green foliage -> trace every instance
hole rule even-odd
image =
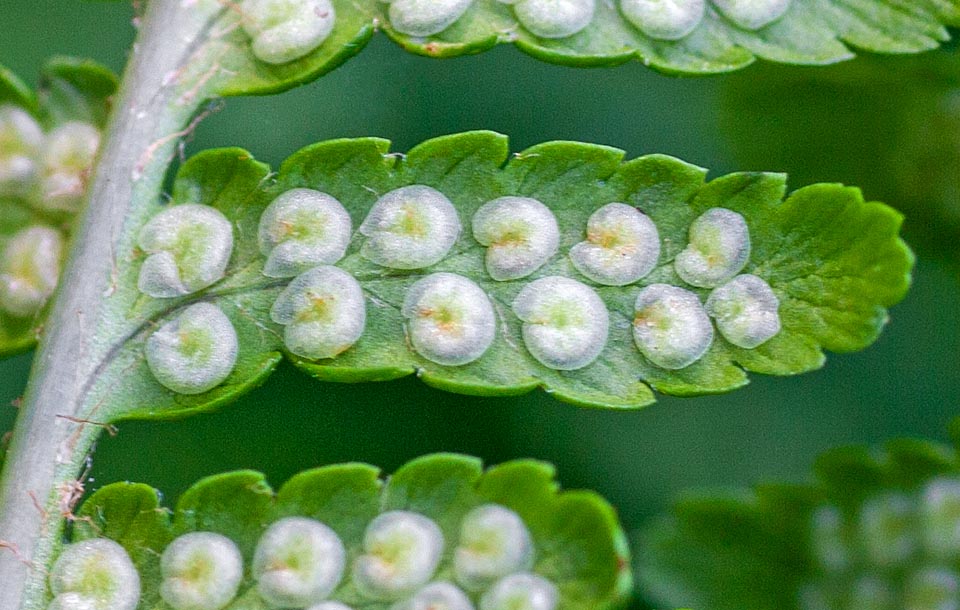
[[[375,139],[338,140],[310,146],[289,158],[272,180],[269,168],[238,149],[209,151],[193,157],[181,169],[174,184],[172,204],[199,203],[217,208],[232,222],[237,242],[224,280],[205,290],[178,299],[154,299],[138,294],[134,285],[145,254],[136,251],[119,258],[118,293],[133,302],[126,333],[99,367],[88,401],[99,409],[88,416],[98,421],[132,418],[174,417],[220,405],[256,384],[276,365],[283,347],[282,329],[268,314],[288,281],[263,276],[264,259],[254,237],[264,208],[282,192],[303,186],[331,194],[344,204],[357,228],[378,196],[403,185],[420,184],[436,188],[454,202],[465,228],[447,258],[427,270],[458,273],[479,284],[494,302],[500,320],[495,341],[483,357],[463,366],[442,366],[421,356],[409,345],[401,309],[406,291],[424,272],[382,268],[359,254],[363,236],[356,234],[339,266],[358,279],[367,296],[367,324],[358,342],[336,357],[315,361],[292,357],[294,364],[322,380],[355,382],[391,379],[415,373],[430,385],[457,392],[485,395],[513,394],[542,386],[562,400],[590,406],[637,407],[654,400],[647,384],[665,393],[688,395],[727,391],[747,383],[745,371],[783,375],[813,370],[823,364],[822,348],[843,352],[861,349],[875,340],[886,320],[885,308],[898,301],[907,288],[912,257],[897,235],[900,217],[882,204],[865,203],[857,190],[836,185],[817,185],[798,190],[784,201],[785,177],[774,174],[733,174],[705,184],[705,170],[656,154],[623,163],[623,152],[600,146],[562,142],[539,145],[508,160],[507,139],[491,132],[473,132],[427,141],[402,158],[388,152],[388,142]],[[756,349],[738,348],[717,335],[703,359],[681,370],[664,370],[642,357],[630,334],[637,288],[658,282],[686,286],[676,275],[671,262],[686,244],[688,226],[701,212],[720,206],[743,214],[751,230],[754,251],[744,270],[767,280],[780,300],[781,333]],[[596,362],[576,371],[558,371],[537,362],[525,348],[520,324],[510,307],[521,288],[536,277],[569,276],[592,286],[603,299],[612,317],[610,339]],[[144,343],[156,327],[197,301],[216,303],[231,320],[239,335],[239,363],[223,385],[193,397],[174,393],[157,383],[143,358]],[[470,235],[469,220],[480,204],[507,194],[538,198],[557,215],[561,231],[561,250],[529,278],[495,283],[483,270],[484,248]],[[626,287],[598,286],[578,274],[565,252],[583,239],[588,216],[600,206],[618,200],[642,209],[658,226],[663,247],[658,267],[640,282]],[[710,291],[687,286],[705,300]]]
[[[243,471],[214,476],[198,482],[181,497],[174,512],[161,507],[156,490],[142,484],[120,483],[107,486],[94,493],[83,505],[74,526],[74,540],[104,537],[117,541],[127,550],[141,575],[143,593],[140,608],[169,608],[159,599],[160,555],[175,537],[191,532],[216,532],[238,544],[247,568],[237,601],[227,608],[268,608],[255,591],[249,567],[257,542],[268,525],[287,516],[309,517],[325,523],[338,534],[347,548],[348,566],[361,553],[364,530],[376,515],[393,510],[413,511],[433,519],[442,530],[447,546],[434,580],[453,580],[452,554],[460,535],[460,523],[471,508],[493,502],[515,511],[528,527],[535,546],[534,572],[556,583],[561,595],[560,609],[596,610],[621,606],[629,592],[631,582],[628,552],[614,510],[594,492],[558,490],[552,466],[531,460],[512,461],[483,471],[478,459],[450,454],[439,454],[412,460],[385,481],[376,467],[356,463],[327,466],[297,474],[275,493],[259,472]],[[362,601],[347,577],[332,597],[362,608],[387,608],[389,604]]]
[[[67,57],[54,57],[48,61],[41,73],[38,95],[40,103],[40,110],[46,121],[51,126],[70,121],[82,121],[105,129],[118,84],[117,77],[108,69],[90,60]]]
[[[286,352],[295,352],[274,310],[291,283],[265,271],[266,255],[255,237],[265,208],[293,187],[321,190],[342,202],[356,228],[381,196],[407,185],[427,185],[449,198],[463,227],[447,257],[415,268],[377,264],[364,251],[370,235],[355,233],[336,269],[359,284],[367,318],[364,333],[326,359],[286,353],[296,365],[317,379],[350,382],[393,379],[413,373],[435,387],[476,395],[508,395],[540,387],[568,403],[600,407],[640,407],[653,401],[653,391],[686,396],[730,391],[747,383],[747,372],[788,376],[822,367],[826,350],[846,353],[872,344],[909,284],[912,255],[898,236],[901,216],[882,204],[866,202],[857,189],[821,183],[787,195],[784,175],[742,172],[706,182],[704,170],[658,154],[626,162],[618,149],[570,142],[549,142],[509,158],[505,137],[483,131],[430,140],[405,155],[391,154],[384,139],[340,140],[313,145],[286,160],[276,174],[241,149],[208,150],[185,163],[176,177],[170,202],[137,202],[154,213],[188,203],[219,211],[236,241],[223,275],[208,279],[203,268],[175,298],[143,289],[145,261],[165,247],[176,252],[177,274],[205,262],[202,246],[216,241],[199,230],[154,249],[151,236],[132,221],[117,245],[113,284],[103,296],[101,326],[89,342],[102,349],[70,402],[72,423],[106,423],[128,418],[170,418],[219,407],[262,381]],[[335,0],[336,26],[322,43],[289,61],[271,62],[252,45],[249,3],[200,2],[179,14],[187,52],[164,78],[164,94],[184,122],[207,98],[274,93],[309,81],[339,66],[363,47],[379,26],[405,49],[437,58],[476,53],[507,41],[539,59],[573,66],[612,65],[636,59],[667,73],[703,74],[736,70],[759,58],[785,63],[822,64],[850,58],[850,47],[901,54],[929,49],[948,39],[946,25],[960,25],[957,0],[823,0],[786,3],[788,10],[754,26],[738,21],[720,0],[709,5],[701,22],[678,41],[653,40],[625,19],[617,2],[599,2],[583,29],[560,36],[541,35],[522,11],[541,0],[525,0],[513,6],[491,0],[475,0],[440,30],[414,36],[393,17],[396,6],[369,0]],[[353,464],[323,468],[300,475],[274,494],[258,473],[244,472],[206,479],[185,495],[172,519],[160,508],[155,490],[130,484],[104,488],[85,504],[74,529],[77,540],[105,536],[122,542],[142,572],[147,593],[141,607],[160,607],[158,556],[175,535],[193,531],[219,531],[238,543],[248,563],[265,525],[285,515],[309,515],[327,522],[347,541],[351,558],[358,555],[362,528],[389,508],[413,510],[434,517],[450,540],[467,509],[492,500],[518,511],[534,533],[539,554],[536,570],[561,586],[563,608],[602,608],[619,604],[629,583],[624,544],[610,506],[587,492],[557,494],[551,468],[534,462],[515,462],[483,473],[476,460],[441,455],[413,462],[384,483],[372,467]],[[733,212],[748,224],[752,249],[733,273],[750,273],[771,293],[777,319],[772,338],[725,331],[717,310],[735,318],[744,302],[730,296],[714,311],[709,304],[720,284],[696,283],[675,263],[685,250],[700,249],[696,222],[717,207]],[[421,269],[466,277],[494,305],[496,336],[482,354],[465,363],[444,362],[419,349],[405,301],[427,274]],[[568,367],[552,365],[532,348],[525,324],[540,324],[517,311],[528,282],[552,277],[574,279],[601,303],[604,339],[597,360]],[[36,96],[8,73],[0,70],[0,102],[21,107],[49,131],[73,120],[103,128],[117,83],[111,74],[94,64],[60,59],[49,64]],[[536,198],[559,222],[560,250],[521,278],[490,273],[489,253],[471,225],[480,206],[502,196]],[[654,271],[623,286],[600,282],[567,257],[570,249],[588,238],[588,217],[614,201],[650,216],[660,233]],[[638,292],[654,283],[684,288],[698,307],[705,301],[721,332],[683,366],[666,365],[638,347]],[[751,532],[758,528],[742,517],[741,499],[720,507],[725,550],[738,549],[725,566],[740,565],[753,595],[785,548]],[[0,246],[6,254],[22,229],[42,224],[68,239],[77,208],[48,208],[50,192],[30,192],[0,199]],[[180,342],[189,356],[233,363],[232,372],[212,383],[160,383],[157,365],[181,374],[164,345],[151,351],[150,340]],[[0,356],[28,348],[43,327],[43,309],[55,282],[36,311],[0,313]],[[197,317],[196,328],[176,327],[185,312],[202,305],[221,317]],[[239,608],[263,608],[247,572]],[[711,553],[702,553],[685,565],[711,577]],[[809,581],[785,569],[775,575],[798,589]],[[701,240],[717,251],[726,236],[707,230]],[[775,499],[809,501],[807,490],[786,490]],[[235,332],[219,351],[204,343]],[[337,595],[356,605],[358,593],[348,588]],[[165,162],[145,153],[158,177]],[[317,312],[329,305],[311,292]],[[566,326],[569,311],[553,314]],[[715,326],[703,312],[712,339]],[[153,144],[172,147],[171,138]]]
[[[641,560],[637,573],[641,588],[659,602],[725,610],[770,610],[942,608],[946,600],[954,600],[960,580],[960,511],[960,461],[955,447],[920,440],[902,439],[891,441],[875,452],[863,447],[839,447],[820,456],[814,466],[814,481],[808,484],[762,484],[749,491],[688,493],[675,504],[671,512],[648,527],[639,537],[636,551]]]
[[[402,34],[389,17],[392,5],[375,0],[334,0],[335,22],[332,33],[312,51],[285,63],[269,63],[257,58],[251,49],[251,37],[241,26],[243,7],[240,3],[224,6],[210,1],[196,5],[194,18],[202,23],[203,43],[198,45],[179,79],[200,85],[192,94],[235,95],[275,93],[311,80],[335,68],[362,49],[379,27],[406,50],[433,57],[450,57],[482,52],[501,43],[514,43],[523,51],[541,60],[572,66],[606,66],[636,60],[667,73],[698,74],[725,72],[743,68],[759,58],[782,63],[822,65],[852,58],[851,47],[883,53],[912,53],[934,48],[949,38],[946,26],[960,25],[960,7],[956,0],[922,0],[908,4],[890,0],[792,0],[785,15],[758,29],[748,29],[723,16],[723,12],[709,5],[697,28],[680,40],[657,40],[645,34],[624,17],[616,2],[597,2],[588,26],[569,37],[544,38],[531,33],[516,16],[516,8],[496,0],[466,0],[467,10],[449,26],[429,36]],[[446,10],[431,3],[405,2],[426,13]],[[593,5],[594,0],[578,0],[572,4]]]
[[[960,54],[954,49],[912,58],[862,57],[853,62],[822,69],[787,69],[770,66],[759,67],[748,75],[735,75],[723,84],[722,120],[725,134],[741,164],[783,170],[799,181],[832,180],[858,184],[868,196],[887,201],[905,213],[904,235],[919,252],[958,262],[956,244],[960,236],[960,200],[957,196],[960,160],[957,92]]]
[[[446,57],[482,51],[502,42],[513,42],[523,51],[545,61],[577,66],[614,65],[635,59],[667,73],[698,74],[732,71],[751,64],[756,58],[791,64],[825,64],[852,58],[850,46],[873,52],[897,53],[916,52],[933,48],[949,37],[944,25],[960,25],[960,5],[954,0],[925,0],[908,4],[884,0],[842,0],[792,1],[786,15],[757,31],[739,27],[712,7],[708,8],[703,20],[691,34],[677,41],[657,40],[646,35],[624,18],[615,2],[597,2],[595,15],[589,26],[573,36],[553,40],[537,37],[521,26],[510,7],[495,0],[477,0],[462,18],[447,30],[425,39],[405,36],[392,29],[386,16],[388,4],[376,4],[388,34],[405,48],[424,55]]]
[[[39,91],[35,94],[11,72],[0,66],[0,106],[15,107],[27,111],[48,135],[56,133],[57,127],[72,122],[78,122],[102,129],[105,125],[117,84],[116,77],[108,70],[91,61],[60,57],[55,57],[49,61],[41,72]],[[40,183],[43,169],[24,192],[4,194],[0,189],[0,253],[4,250],[10,239],[21,230],[33,226],[51,227],[66,238],[70,234],[76,210],[53,205],[48,197],[51,190]],[[28,316],[14,316],[0,307],[0,357],[24,351],[33,346],[44,323],[44,311]],[[36,165],[42,166],[44,149],[36,151]],[[45,144],[49,156],[50,139]],[[53,198],[63,195],[54,191]],[[0,157],[6,152],[0,149]]]
[[[272,94],[309,82],[336,68],[363,49],[375,31],[368,2],[348,2],[336,3],[336,24],[328,39],[311,53],[294,61],[274,66],[258,60],[251,51],[251,39],[239,25],[242,12],[235,10],[239,3],[221,7],[219,3],[206,3],[202,9],[209,12],[208,23],[204,30],[207,39],[190,60],[189,72],[180,77],[186,82],[196,80],[204,93],[223,96]]]

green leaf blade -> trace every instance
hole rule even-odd
[[[592,19],[584,29],[563,38],[542,38],[526,28],[511,6],[496,0],[475,0],[457,20],[437,33],[427,36],[403,34],[390,22],[390,4],[375,0],[332,0],[336,16],[332,32],[311,51],[286,63],[268,63],[252,52],[252,39],[242,26],[251,24],[242,11],[211,4],[197,11],[190,26],[203,37],[178,78],[189,102],[217,96],[260,95],[280,92],[315,79],[336,68],[360,51],[379,28],[406,51],[429,57],[446,58],[481,53],[500,44],[513,44],[526,53],[543,61],[577,67],[613,66],[636,60],[664,73],[694,75],[723,73],[742,69],[758,59],[789,64],[824,65],[852,58],[856,49],[884,53],[915,53],[935,48],[950,38],[947,27],[960,25],[960,7],[955,0],[923,0],[915,3],[898,0],[794,0],[785,15],[756,30],[747,29],[727,18],[710,2],[697,28],[679,40],[660,40],[647,35],[625,17],[617,1],[597,2]]]
[[[460,535],[460,522],[469,510],[492,501],[517,512],[531,531],[537,560],[532,571],[555,581],[561,591],[559,610],[619,608],[630,593],[629,553],[623,544],[624,536],[611,506],[592,492],[560,491],[551,466],[528,460],[514,461],[484,470],[478,459],[454,454],[436,454],[411,461],[384,482],[378,468],[359,463],[325,466],[296,475],[274,493],[259,473],[244,471],[210,477],[195,484],[179,501],[173,517],[157,502],[157,492],[146,486],[126,483],[106,486],[92,495],[79,511],[74,541],[107,536],[124,546],[140,572],[143,590],[140,608],[166,607],[157,594],[162,580],[158,556],[176,536],[195,531],[217,532],[237,542],[246,564],[250,561],[258,539],[270,524],[284,517],[299,516],[318,520],[334,530],[347,547],[348,572],[331,597],[361,607],[376,610],[388,608],[392,602],[378,602],[362,597],[350,580],[351,561],[362,553],[363,534],[368,524],[378,515],[391,510],[410,510],[437,521],[445,534],[446,550],[433,580],[453,581],[452,556]],[[266,609],[268,605],[260,598],[249,569],[230,608]]]
[[[935,48],[950,38],[946,26],[960,25],[960,6],[953,0],[910,2],[895,0],[833,0],[793,1],[784,16],[757,30],[748,30],[727,19],[714,6],[709,6],[700,24],[688,35],[677,41],[657,40],[645,34],[628,21],[615,2],[598,2],[593,19],[586,28],[570,36],[558,39],[541,38],[528,31],[508,7],[495,0],[477,0],[459,20],[442,32],[425,38],[404,35],[392,27],[386,4],[374,3],[373,8],[388,35],[404,49],[426,56],[444,57],[481,52],[498,43],[513,43],[524,52],[541,60],[571,66],[613,66],[635,59],[666,73],[695,75],[728,72],[743,68],[757,59],[790,64],[823,65],[846,60],[854,56],[853,48],[880,53],[915,53]]]
[[[890,593],[892,607],[910,607],[912,582],[933,566],[943,570],[947,582],[959,580],[954,532],[960,516],[953,510],[960,473],[956,447],[919,439],[896,439],[875,450],[860,446],[834,448],[816,458],[812,482],[801,484],[763,484],[751,490],[690,493],[640,534],[637,555],[642,559],[637,578],[649,596],[663,604],[695,604],[716,609],[804,610],[803,598],[814,593],[825,595],[832,608],[883,607],[869,597],[861,583],[871,581]],[[895,561],[877,563],[878,552],[902,548]]]
[[[41,72],[39,92],[41,106],[49,122],[56,124],[72,121],[83,121],[104,128],[112,106],[113,97],[117,91],[119,83],[115,74],[105,67],[91,60],[59,56],[49,60]]]
[[[79,122],[100,130],[104,128],[118,84],[116,77],[110,70],[90,60],[54,56],[41,69],[39,91],[34,92],[10,71],[0,65],[0,107],[11,106],[24,111],[34,118],[45,139],[39,149],[30,154],[36,168],[35,175],[23,192],[0,194],[0,261],[8,245],[19,232],[32,227],[52,228],[67,244],[78,210],[47,206],[48,189],[41,181],[45,168],[44,151],[51,147],[51,135],[66,123]],[[34,346],[45,325],[46,309],[46,304],[31,315],[16,315],[0,305],[0,358],[25,352]],[[52,196],[63,195],[57,191],[56,187]],[[0,150],[0,158],[7,151]]]
[[[100,411],[94,419],[177,417],[219,406],[261,382],[285,352],[284,328],[271,320],[269,310],[289,280],[263,276],[264,258],[256,242],[260,214],[275,197],[293,188],[310,188],[330,194],[344,205],[356,229],[382,194],[412,183],[435,188],[452,199],[464,228],[448,256],[427,270],[399,271],[376,265],[359,254],[364,237],[356,232],[338,267],[357,279],[366,295],[366,328],[356,343],[332,359],[313,360],[287,354],[295,365],[319,380],[350,382],[385,380],[415,374],[432,387],[481,396],[515,395],[540,387],[560,400],[587,407],[634,408],[654,402],[653,390],[684,397],[731,391],[748,383],[748,372],[789,376],[823,366],[825,351],[853,351],[872,344],[887,321],[886,309],[901,299],[908,285],[913,257],[899,237],[900,215],[881,204],[865,202],[858,190],[837,185],[813,185],[788,195],[783,174],[738,173],[706,181],[704,170],[669,157],[653,155],[625,162],[621,150],[573,142],[546,143],[509,157],[506,138],[490,132],[470,132],[427,141],[403,157],[389,152],[388,143],[378,139],[338,140],[310,146],[285,161],[276,175],[239,148],[207,151],[186,162],[174,184],[172,205],[198,203],[219,209],[233,225],[237,244],[223,281],[183,299],[152,299],[134,289],[144,254],[134,251],[120,272],[124,298],[130,300],[129,325],[90,392],[97,404],[123,405],[122,411]],[[753,252],[743,271],[767,280],[780,302],[781,332],[755,349],[731,345],[719,332],[703,358],[680,370],[663,369],[640,354],[633,337],[634,302],[640,289],[656,282],[685,287],[705,302],[712,290],[687,286],[674,270],[674,258],[687,246],[690,224],[707,210],[720,207],[742,214],[750,229]],[[525,346],[521,322],[511,310],[515,297],[530,280],[549,276],[570,277],[593,288],[609,311],[611,333],[597,361],[574,371],[556,370],[537,362]],[[439,365],[412,349],[401,308],[407,291],[415,281],[433,272],[451,272],[474,280],[492,301],[499,320],[492,346],[478,359],[461,366]],[[237,367],[223,385],[201,395],[177,395],[155,381],[143,358],[143,344],[157,326],[195,302],[216,303],[231,320],[241,341]],[[538,198],[557,216],[561,249],[528,279],[492,281],[484,265],[485,248],[473,238],[470,220],[481,205],[504,194]],[[601,286],[579,274],[566,252],[585,238],[586,221],[594,211],[611,202],[624,202],[647,214],[658,228],[662,249],[656,268],[640,281],[623,287]]]

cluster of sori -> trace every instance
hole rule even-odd
[[[700,359],[714,342],[713,317],[721,334],[732,345],[747,349],[758,347],[780,332],[779,300],[764,279],[741,272],[750,256],[750,235],[745,219],[733,211],[712,207],[691,223],[688,245],[672,263],[679,279],[693,287],[712,290],[704,304],[693,290],[657,283],[641,288],[634,303],[633,338],[638,349],[652,364],[667,369],[683,369]],[[344,257],[352,237],[352,220],[343,205],[329,194],[299,187],[282,193],[262,213],[259,229],[259,246],[266,259],[262,273],[272,278],[294,278],[278,296],[270,313],[271,319],[284,327],[284,343],[291,354],[315,360],[335,357],[358,342],[366,326],[366,300],[358,280],[335,265]],[[555,275],[536,279],[523,286],[511,304],[528,351],[539,363],[554,370],[576,370],[595,362],[607,344],[611,326],[608,309],[595,289],[577,280]],[[495,339],[499,321],[492,300],[476,282],[459,274],[435,271],[417,280],[408,288],[401,309],[410,346],[423,358],[444,366],[461,366],[482,358]],[[141,232],[140,246],[148,256],[141,268],[139,286],[144,293],[159,298],[182,296],[209,286],[223,277],[233,247],[232,224],[219,212],[207,206],[188,204],[170,207],[153,218]],[[438,264],[452,251],[463,230],[457,211],[445,194],[422,184],[393,189],[378,199],[359,228],[361,257],[385,268],[410,272]],[[147,344],[147,360],[159,381],[180,393],[202,393],[221,383],[232,371],[237,355],[237,336],[228,318],[213,304],[203,303],[190,306],[152,335]],[[485,248],[485,268],[495,282],[519,280],[534,274],[557,254],[561,238],[557,219],[549,208],[533,198],[506,196],[489,201],[478,209],[471,220],[473,238]],[[586,238],[567,253],[573,266],[587,279],[602,286],[626,287],[653,272],[660,257],[660,237],[653,221],[637,209],[619,202],[601,206],[587,219]]]
[[[691,34],[705,18],[708,0],[620,0],[620,9],[625,17],[645,35],[657,40],[679,40]],[[527,31],[541,38],[558,39],[570,37],[584,30],[594,20],[598,0],[497,0],[502,3],[512,5],[515,18]],[[425,37],[441,33],[461,18],[472,5],[474,0],[380,0],[391,4],[388,12],[391,26],[397,31],[408,36]],[[736,26],[749,30],[758,30],[781,18],[790,7],[790,0],[711,0],[714,7]]]
[[[818,576],[800,590],[799,606],[804,610],[960,610],[960,478],[935,478],[916,494],[891,492],[871,498],[852,512],[830,505],[819,508],[812,516],[810,546]]]
[[[444,536],[435,521],[413,511],[384,512],[368,524],[358,553],[348,568],[348,553],[338,533],[322,522],[304,517],[285,517],[271,524],[263,533],[254,552],[247,575],[240,550],[231,539],[213,532],[191,532],[174,539],[161,554],[159,596],[172,610],[219,610],[229,605],[248,582],[253,595],[266,607],[317,610],[350,610],[350,603],[365,607],[375,603],[396,610],[473,610],[475,601],[479,610],[555,610],[560,601],[558,588],[547,579],[532,572],[535,552],[533,540],[523,520],[514,512],[497,504],[484,504],[473,509],[463,518],[456,547],[446,555]],[[95,539],[68,545],[57,559],[49,579],[54,600],[47,610],[133,610],[139,603],[141,589],[139,576],[125,549],[108,539]],[[449,580],[434,580],[439,572]]]
[[[753,275],[738,275],[749,259],[750,243],[746,221],[736,212],[718,208],[708,210],[691,224],[688,247],[677,256],[673,266],[682,280],[697,288],[713,288],[704,306],[695,292],[665,284],[653,284],[637,295],[633,329],[635,344],[652,363],[667,369],[685,368],[702,357],[713,341],[712,315],[722,335],[732,344],[747,349],[761,345],[780,331],[779,301],[767,283]],[[265,211],[260,226],[260,246],[267,258],[265,274],[289,277],[304,269],[278,298],[271,313],[273,321],[285,326],[285,343],[290,352],[308,359],[332,358],[358,341],[365,327],[364,294],[357,280],[335,266],[349,246],[350,218],[340,203],[329,195],[306,189],[293,189],[278,197]],[[546,276],[526,284],[512,302],[512,311],[522,323],[522,336],[529,353],[543,365],[556,370],[578,370],[595,361],[607,344],[610,327],[608,308],[593,287],[563,276]],[[411,284],[401,308],[411,346],[423,358],[445,366],[459,366],[478,360],[492,346],[498,324],[492,300],[475,281],[454,273],[436,271]],[[425,185],[413,185],[390,191],[376,202],[358,231],[365,239],[359,251],[363,257],[385,268],[416,271],[439,263],[453,249],[463,228],[454,205],[440,192]],[[552,210],[533,198],[506,196],[487,202],[476,211],[471,222],[473,238],[485,248],[485,266],[490,278],[498,282],[526,279],[558,253],[561,231]],[[661,244],[655,224],[635,207],[613,202],[595,211],[588,220],[585,240],[570,248],[569,260],[589,281],[605,286],[626,286],[641,280],[657,266]]]
[[[780,333],[779,300],[771,288],[763,279],[751,274],[740,274],[749,259],[751,247],[749,231],[746,221],[740,214],[723,208],[711,208],[694,220],[689,229],[687,246],[673,259],[674,270],[681,280],[695,288],[712,289],[704,305],[691,290],[667,284],[652,284],[641,290],[636,300],[633,330],[636,344],[645,357],[657,366],[667,369],[682,369],[700,360],[715,339],[710,317],[714,319],[722,336],[732,345],[744,349],[754,349]]]
[[[212,285],[223,278],[233,250],[233,225],[221,212],[209,206],[194,204],[170,206],[154,216],[140,231],[138,245],[146,256],[139,273],[138,286],[141,292],[155,298],[171,298],[189,295]],[[173,391],[184,394],[196,394],[208,391],[223,382],[234,369],[238,354],[238,336],[232,323],[219,307],[213,303],[201,302],[183,308],[173,319],[163,324],[148,338],[145,349],[147,363],[159,382]]]
[[[87,176],[99,146],[100,134],[95,126],[81,122],[65,122],[47,133],[30,113],[14,105],[0,105],[0,200],[17,201],[40,213],[54,219],[75,214],[81,205]],[[61,230],[52,226],[38,224],[22,228],[19,232],[0,240],[0,312],[19,318],[31,318],[43,309],[57,285],[65,242],[65,238]]]

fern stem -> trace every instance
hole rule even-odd
[[[61,541],[65,521],[83,488],[77,478],[103,425],[96,424],[90,389],[97,364],[102,361],[112,342],[102,339],[122,335],[129,301],[114,289],[117,253],[130,252],[136,229],[158,198],[168,166],[184,128],[196,111],[196,102],[186,100],[178,89],[178,77],[187,66],[194,48],[204,36],[204,24],[198,22],[190,2],[183,0],[151,0],[141,21],[139,35],[123,79],[103,151],[89,188],[87,211],[80,220],[69,261],[34,363],[33,370],[0,481],[0,610],[41,610],[47,604],[46,570]]]

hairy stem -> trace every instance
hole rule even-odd
[[[180,0],[151,0],[141,23],[139,35],[123,79],[105,145],[89,189],[89,206],[78,227],[73,249],[40,346],[0,483],[0,610],[36,610],[47,605],[46,568],[61,542],[64,522],[83,489],[78,476],[103,425],[90,421],[89,381],[112,343],[109,339],[125,332],[123,321],[130,304],[113,289],[118,254],[130,252],[136,229],[159,195],[167,168],[183,130],[196,110],[196,99],[182,96],[182,74],[205,29],[190,1]]]

